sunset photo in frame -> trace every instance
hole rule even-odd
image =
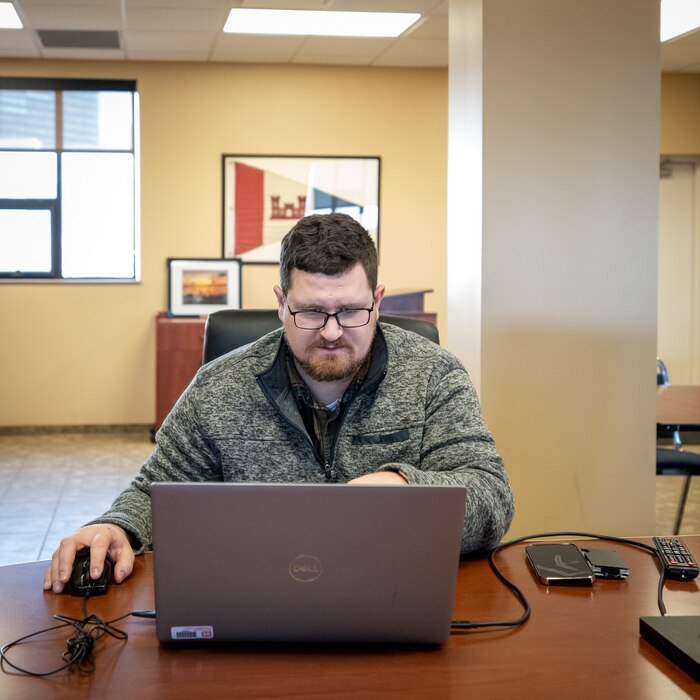
[[[241,264],[239,259],[222,259],[202,258],[182,259],[168,258],[169,312],[171,316],[204,316],[222,309],[241,309]]]
[[[222,158],[223,174],[223,258],[238,258],[245,263],[279,263],[280,240],[300,218],[309,214],[339,212],[349,214],[367,229],[378,248],[379,219],[380,157],[284,156],[239,155],[224,154]]]

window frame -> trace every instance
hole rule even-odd
[[[0,283],[34,282],[79,284],[84,283],[129,284],[140,282],[140,184],[139,99],[136,80],[0,77],[0,90],[51,91],[55,93],[55,139],[53,148],[37,148],[33,149],[0,147],[0,152],[56,153],[56,199],[32,199],[0,198],[0,210],[48,210],[51,218],[51,271],[0,272]],[[62,174],[64,153],[132,153],[134,166],[133,179],[133,277],[64,277],[62,267]],[[82,147],[65,148],[63,142],[63,94],[67,91],[111,92],[132,92],[131,148],[108,148],[102,149]]]

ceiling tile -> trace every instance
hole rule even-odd
[[[356,57],[373,57],[387,50],[395,40],[383,38],[367,38],[355,39],[344,37],[308,37],[299,50],[295,58],[301,58],[312,55],[345,56],[349,58]]]
[[[41,58],[40,52],[36,49],[27,49],[5,46],[0,43],[0,57],[7,58],[23,58],[28,59]]]
[[[668,42],[661,45],[661,64],[663,72],[680,72],[688,67],[700,62],[700,51],[696,48],[687,44],[683,44],[675,42]]]
[[[438,39],[446,42],[449,34],[448,21],[447,15],[437,17],[427,17],[417,24],[415,28],[409,30],[405,37],[412,39]]]
[[[232,2],[230,6],[237,7],[259,9],[284,9],[307,10],[316,10],[329,9],[327,0],[240,0],[237,2]]]
[[[327,9],[342,11],[365,11],[388,12],[402,12],[407,13],[416,12],[422,15],[427,15],[443,3],[437,0],[336,0]]]
[[[217,61],[274,62],[273,56],[277,56],[280,63],[288,63],[304,43],[307,38],[295,36],[290,37],[276,36],[268,36],[264,37],[245,35],[222,34],[216,40],[211,56],[212,60]]]
[[[127,59],[134,61],[166,61],[171,62],[175,61],[180,62],[205,62],[209,60],[209,52],[194,52],[182,51],[170,52],[162,50],[153,52],[145,51],[133,51],[129,50],[127,53]]]
[[[12,0],[25,24],[25,30],[33,39],[18,39],[16,34],[8,35],[0,34],[0,56],[24,58],[28,55],[86,60],[112,60],[143,55],[145,60],[178,60],[176,56],[188,56],[184,60],[201,60],[205,53],[211,61],[284,63],[299,62],[360,65],[367,59],[372,65],[403,66],[448,66],[447,44],[449,0]],[[373,55],[364,38],[344,40],[332,39],[322,47],[307,42],[305,37],[276,37],[224,35],[221,30],[231,6],[240,7],[265,7],[285,9],[320,9],[348,11],[399,11],[420,13],[423,17],[415,29],[406,32],[378,55]],[[59,55],[42,52],[34,33],[35,29],[75,30],[119,30],[129,53],[61,49]],[[700,72],[700,30],[660,46],[662,70]],[[123,25],[124,20],[135,35],[133,41]]]
[[[372,62],[371,65],[377,67],[404,67],[441,68],[445,68],[445,61],[437,57],[390,56],[382,55]]]
[[[339,54],[335,55],[321,54],[305,54],[302,56],[295,56],[292,63],[299,65],[307,64],[310,65],[337,65],[360,66],[367,66],[371,64],[374,57],[363,54],[349,55]]]
[[[700,47],[700,31],[695,31],[673,40],[663,43],[662,47]]]
[[[283,55],[281,52],[274,50],[270,52],[248,53],[237,56],[227,56],[224,54],[215,54],[210,57],[210,61],[220,63],[228,63],[232,62],[244,64],[268,64],[285,65],[291,63],[291,57]]]
[[[127,11],[134,8],[162,8],[167,9],[176,8],[180,8],[196,10],[203,9],[221,9],[225,10],[232,5],[236,5],[236,1],[224,0],[124,0]]]
[[[177,31],[182,32],[218,32],[222,29],[226,19],[226,13],[220,10],[212,9],[207,10],[201,9],[129,9],[126,13],[127,30],[136,30],[142,32],[154,31],[159,32]]]
[[[38,50],[38,45],[35,41],[35,37],[33,31],[28,29],[0,29],[0,51],[5,55],[9,55],[4,52],[14,49],[17,50]]]
[[[204,32],[130,32],[126,38],[125,44],[128,52],[142,51],[152,53],[159,51],[163,51],[167,53],[180,52],[209,52],[211,36]]]
[[[126,58],[124,51],[116,49],[112,50],[90,49],[42,49],[41,54],[43,58],[60,60],[65,59],[74,59],[87,61],[96,60],[117,60]]]
[[[50,0],[15,0],[15,4],[21,7],[28,6],[45,6],[49,7],[62,6],[93,6],[105,8],[113,8],[118,10],[120,7],[120,0],[55,0],[55,3]]]
[[[432,61],[441,60],[447,61],[448,57],[447,44],[442,41],[431,39],[406,39],[402,41],[395,41],[381,57],[406,59],[415,58]]]
[[[39,5],[25,8],[25,15],[30,27],[35,29],[98,30],[121,29],[121,14],[117,6],[112,8],[91,6],[78,7],[70,6],[57,7],[53,5]]]

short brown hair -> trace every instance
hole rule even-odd
[[[376,289],[378,270],[377,249],[369,234],[355,219],[346,214],[333,213],[321,215],[316,214],[304,217],[286,234],[281,243],[280,268],[280,286],[286,295],[290,286],[292,269],[297,269],[310,273],[319,273],[331,276],[343,274],[360,263],[364,270],[371,290]]]

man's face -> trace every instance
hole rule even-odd
[[[363,267],[358,263],[354,268],[338,276],[330,276],[319,273],[308,273],[295,269],[291,272],[289,289],[286,298],[280,287],[275,286],[279,316],[284,325],[285,335],[289,347],[299,366],[314,380],[325,382],[339,381],[354,376],[369,352],[376,329],[379,307],[385,290],[382,285],[373,290],[369,286]],[[298,328],[290,311],[319,311],[330,313],[351,309],[370,308],[374,304],[368,325],[354,328],[342,328],[335,318],[329,318],[323,329],[311,330]]]

